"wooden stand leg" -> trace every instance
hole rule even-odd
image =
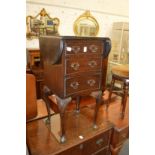
[[[97,92],[93,92],[89,95],[95,98],[96,99],[96,103],[94,117],[93,128],[96,129],[97,127],[96,123],[98,111],[101,103],[102,103],[102,91],[95,91]]]
[[[62,99],[57,96],[56,97],[56,98],[59,110],[60,114],[60,118],[61,124],[60,123],[61,127],[61,133],[60,142],[63,143],[66,141],[65,132],[65,110],[69,102],[71,102],[71,97],[65,98],[67,99]]]
[[[108,101],[106,105],[106,109],[108,112],[109,104],[110,106],[111,97],[114,85],[115,81],[115,80],[112,76],[112,80],[111,83],[108,97]]]
[[[45,102],[48,115],[48,118],[46,122],[47,123],[49,124],[50,122],[50,101],[48,97],[48,96],[52,95],[52,93],[48,87],[46,86],[44,86],[43,91],[43,99]]]
[[[76,112],[79,113],[80,111],[80,102],[81,98],[82,97],[78,96],[76,98]]]
[[[125,113],[126,105],[128,93],[128,83],[125,82],[123,88],[123,92],[122,101],[121,105],[122,103],[122,108],[121,117],[123,120]]]

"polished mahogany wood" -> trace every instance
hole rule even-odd
[[[31,155],[71,155],[69,154],[76,155],[87,155],[94,154],[99,155],[103,153],[103,155],[108,155],[109,153],[109,148],[113,125],[109,122],[105,121],[104,120],[103,118],[97,121],[98,129],[94,129],[90,126],[92,126],[92,121],[94,113],[92,109],[90,108],[84,107],[86,108],[81,108],[81,112],[78,114],[73,111],[69,112],[66,113],[66,134],[68,138],[68,139],[65,144],[61,144],[58,142],[50,131],[49,127],[42,119],[27,123],[26,126],[27,144],[30,151]]]
[[[97,114],[101,100],[102,92],[105,87],[105,79],[102,77],[106,75],[105,60],[103,64],[103,60],[107,58],[111,48],[111,42],[109,38],[89,37],[62,36],[41,36],[39,39],[40,48],[41,52],[41,60],[43,65],[44,71],[45,86],[51,91],[51,95],[54,94],[56,95],[57,103],[61,118],[61,129],[62,127],[61,136],[61,142],[65,142],[65,134],[64,125],[65,125],[64,121],[65,109],[72,98],[80,96],[90,95],[96,99],[96,104],[94,116],[94,123],[92,127],[97,128],[96,122]],[[48,98],[47,94],[43,96]],[[79,101],[77,104],[77,109],[78,107]],[[45,94],[47,92],[42,92]],[[45,99],[46,102],[48,99]]]
[[[53,93],[62,98],[73,97],[79,95],[89,95],[93,91],[103,90],[105,86],[105,79],[102,79],[103,76],[106,76],[106,69],[104,68],[108,66],[104,63],[108,63],[103,59],[107,59],[111,46],[111,42],[109,38],[89,37],[82,37],[64,36],[60,37],[50,36],[43,36],[39,39],[41,54],[41,59],[44,69],[45,84],[49,87]]]

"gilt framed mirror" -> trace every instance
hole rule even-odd
[[[85,12],[76,19],[74,23],[73,29],[76,36],[97,36],[97,35],[99,31],[99,25],[97,21],[91,14],[89,10],[88,10]]]
[[[26,26],[27,30],[26,31],[26,35],[27,39],[30,39],[37,38],[41,35],[59,35],[58,31],[59,23],[60,25],[60,20],[57,18],[51,18],[47,13],[45,9],[43,8],[37,15],[33,17],[34,16],[27,16],[26,19]]]

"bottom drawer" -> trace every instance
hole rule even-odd
[[[84,75],[79,76],[81,75],[79,75],[75,77],[70,77],[65,79],[66,91],[66,96],[68,96],[82,91],[86,91],[90,90],[99,89],[101,88],[101,74],[99,73],[95,73],[97,74],[86,75],[88,74]]]

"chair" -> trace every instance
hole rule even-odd
[[[118,94],[117,92],[119,91],[117,91],[116,90],[115,92],[114,87],[116,83],[117,82],[121,83],[123,86],[122,90],[120,91],[122,92],[119,92],[119,96],[120,95],[122,96],[122,100],[121,104],[122,106],[121,117],[124,118],[125,111],[127,98],[128,97],[129,85],[129,66],[127,65],[122,65],[118,66],[114,66],[112,69],[112,79],[109,92],[108,101],[106,105],[107,107],[107,111],[110,104],[111,97],[114,92]]]
[[[31,119],[32,119],[37,116],[37,104],[36,89],[36,80],[34,75],[32,74],[26,74],[26,121],[30,120]]]
[[[37,116],[37,104],[36,89],[36,80],[34,75],[32,74],[26,73],[26,121],[27,121],[31,120]],[[28,146],[26,143],[26,155],[30,155],[29,148],[28,150]]]

